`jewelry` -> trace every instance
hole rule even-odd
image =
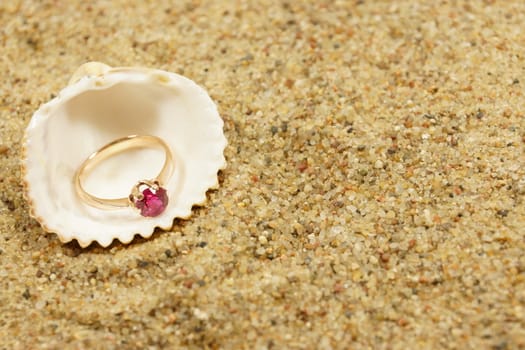
[[[107,210],[116,209],[126,207],[132,207],[140,210],[140,214],[145,217],[154,217],[160,215],[165,209],[168,203],[168,196],[165,188],[163,187],[167,182],[173,171],[173,157],[168,145],[161,139],[155,136],[147,135],[133,135],[120,138],[109,143],[90,155],[80,166],[74,176],[74,182],[76,191],[80,198],[90,205],[97,208]],[[130,194],[127,198],[118,198],[114,199],[97,197],[87,192],[82,185],[85,177],[94,167],[102,161],[110,157],[128,150],[138,148],[151,148],[149,147],[162,148],[165,153],[165,160],[162,168],[159,174],[153,179],[138,181],[133,187]]]

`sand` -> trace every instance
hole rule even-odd
[[[0,4],[0,251],[0,349],[516,349],[525,347],[525,62],[525,3],[521,1],[148,1],[8,1]],[[93,59],[114,66],[145,66],[181,73],[205,88],[218,105],[229,144],[225,152],[228,167],[220,173],[221,188],[209,192],[208,203],[187,220],[175,220],[172,230],[124,245],[117,242],[106,249],[96,245],[82,250],[76,242],[62,244],[53,233],[45,233],[30,216],[23,197],[20,170],[21,139],[34,110],[60,92],[78,66]]]

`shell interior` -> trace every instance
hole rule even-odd
[[[191,80],[176,74],[157,70],[127,68],[110,70],[99,76],[87,76],[62,90],[59,95],[36,111],[26,131],[25,144],[26,156],[24,163],[26,190],[32,214],[47,231],[56,232],[63,243],[76,238],[81,246],[87,246],[94,240],[107,247],[115,237],[124,243],[130,242],[136,233],[148,238],[157,226],[169,230],[175,217],[188,218],[193,205],[205,203],[207,189],[218,186],[217,171],[226,165],[223,153],[226,143],[223,131],[223,122],[214,103],[205,91]],[[83,202],[76,193],[73,181],[76,170],[89,155],[117,138],[134,135],[154,135],[163,139],[171,149],[175,164],[174,173],[165,187],[170,199],[167,209],[159,217],[143,218],[132,208],[105,210],[92,207]],[[129,150],[102,161],[86,178],[85,187],[90,193],[103,198],[127,197],[133,185],[139,180],[155,178],[162,166],[165,156],[162,151],[153,148]]]

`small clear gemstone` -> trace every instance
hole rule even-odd
[[[159,187],[154,193],[151,188],[147,188],[142,191],[143,197],[141,200],[136,200],[134,204],[136,208],[137,208],[141,211],[141,215],[147,217],[155,217],[159,215],[166,209],[168,202],[168,198],[165,188]]]

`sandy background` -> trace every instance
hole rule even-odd
[[[516,349],[525,347],[525,96],[525,3],[521,1],[134,1],[21,1],[7,0],[0,4],[0,349],[157,349],[161,348],[258,349]],[[23,199],[19,166],[21,138],[33,112],[63,88],[76,67],[93,59],[115,66],[138,65],[169,70],[190,77],[210,92],[225,122],[227,169],[221,173],[221,189],[209,193],[209,203],[186,221],[176,221],[171,232],[158,232],[150,240],[137,239],[127,246],[116,243],[107,249],[95,246],[82,250],[75,242],[64,245],[28,217],[28,208]]]

